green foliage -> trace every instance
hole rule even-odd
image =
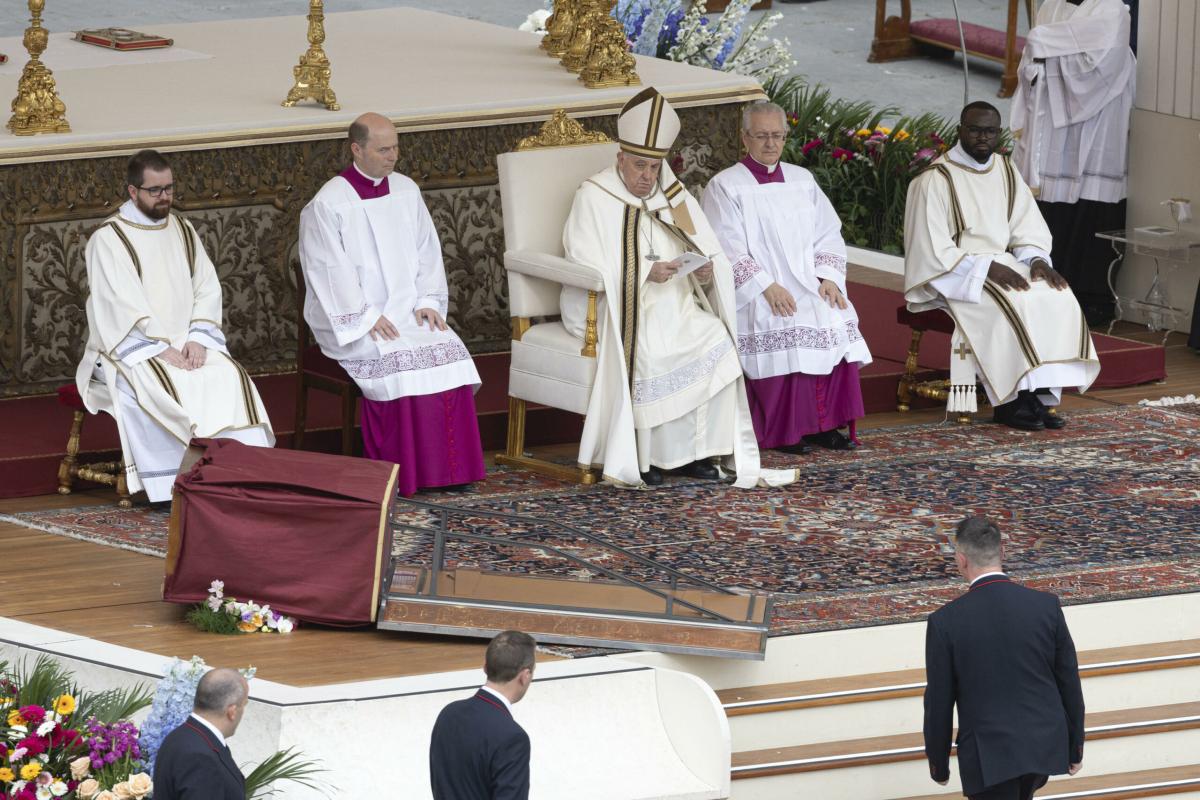
[[[933,114],[914,116],[901,115],[899,109],[833,98],[829,90],[795,77],[768,82],[765,89],[769,97],[787,111],[790,131],[782,159],[809,169],[839,214],[847,244],[898,254],[903,252],[903,215],[908,186],[913,176],[955,142],[957,123]],[[882,123],[895,119],[889,128]]]
[[[315,776],[326,771],[312,761],[302,759],[301,754],[292,747],[282,751],[278,751],[263,761],[245,777],[245,800],[253,800],[272,796],[278,790],[270,788],[273,783],[283,780],[289,780],[314,789],[321,790],[322,786],[315,782]]]
[[[72,681],[70,672],[47,655],[43,654],[37,658],[31,668],[26,660],[18,670],[15,681],[19,688],[17,706],[39,705],[59,696],[72,693]]]
[[[96,693],[88,693],[76,686],[69,692],[79,699],[75,718],[86,720],[92,717],[108,726],[122,720],[129,720],[140,710],[151,705],[154,691],[140,684],[134,687],[108,690]]]
[[[202,632],[230,635],[239,635],[243,633],[238,627],[238,618],[224,611],[214,611],[205,603],[200,603],[186,613],[186,620]]]

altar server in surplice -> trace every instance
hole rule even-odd
[[[582,436],[579,463],[603,467],[604,479],[618,486],[660,485],[663,471],[677,469],[691,477],[714,480],[721,476],[711,460],[723,456],[725,466],[736,473],[738,487],[785,483],[794,478],[794,471],[762,470],[734,342],[736,336],[732,272],[698,203],[662,162],[680,130],[679,118],[663,96],[650,87],[637,95],[622,108],[617,124],[620,151],[615,165],[587,179],[577,192],[563,233],[567,258],[593,267],[604,277],[604,300],[599,305],[597,369]],[[560,300],[565,328],[583,337],[588,302],[586,292],[565,286]],[[709,261],[688,274],[680,274],[685,251]]]
[[[1096,238],[1097,231],[1122,229],[1125,225],[1129,129],[1136,79],[1136,59],[1130,47],[1130,9],[1120,0],[1048,0],[1039,7],[1035,26],[1029,31],[1019,70],[1019,84],[1013,99],[1012,127],[1017,137],[1013,161],[1034,194],[1054,238],[1053,258],[1057,270],[1066,278],[1093,325],[1111,320],[1114,302],[1106,274],[1112,256],[1107,242]]]
[[[398,137],[393,123],[379,114],[363,114],[350,126],[349,137],[352,164],[326,183],[301,213],[300,256],[307,288],[304,316],[324,354],[337,361],[362,389],[361,421],[365,456],[400,464],[399,488],[403,495],[434,487],[458,488],[486,477],[473,395],[481,381],[466,346],[447,325],[448,287],[438,236],[417,185],[409,178],[393,171],[398,157]]]
[[[864,413],[858,370],[872,361],[869,350],[859,330],[857,314],[846,296],[846,248],[840,232],[841,223],[831,204],[807,169],[780,161],[787,132],[786,114],[778,105],[765,102],[748,105],[743,114],[742,138],[749,154],[740,162],[714,176],[704,192],[703,207],[732,266],[737,310],[737,346],[759,446],[794,453],[806,452],[812,443],[832,450],[854,447],[853,425]],[[838,430],[850,425],[849,437]]]
[[[985,102],[967,104],[962,113],[958,143],[913,180],[908,190],[905,220],[905,298],[911,311],[945,308],[957,325],[952,341],[949,411],[966,413],[976,410],[975,387],[977,377],[986,390],[996,421],[1026,431],[1062,428],[1066,422],[1051,410],[1059,401],[1063,386],[1086,391],[1099,373],[1100,365],[1080,306],[1050,262],[1051,236],[1029,189],[1006,156],[995,153],[1001,129],[1000,112]]]
[[[77,387],[89,411],[110,413],[117,422],[130,492],[144,490],[151,502],[168,501],[186,446],[192,438],[230,437],[249,445],[274,446],[273,431],[257,391],[245,370],[230,357],[222,327],[222,292],[215,269],[191,223],[171,212],[175,183],[170,163],[158,152],[146,149],[133,156],[127,166],[127,201],[88,240],[85,255],[90,291],[86,306],[90,335],[77,374]]]

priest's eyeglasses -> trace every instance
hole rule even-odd
[[[144,191],[153,198],[158,198],[165,194],[169,194],[173,195],[175,188],[174,184],[170,184],[163,186],[155,186],[149,187],[141,186],[137,187],[139,190]]]
[[[965,130],[970,134],[974,136],[982,136],[993,137],[998,136],[1001,130],[999,127],[991,127],[965,126]]]
[[[777,143],[783,142],[786,138],[786,134],[777,132],[775,133],[771,133],[749,134],[749,137],[760,143],[772,142]]]

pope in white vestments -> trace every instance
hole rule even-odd
[[[141,151],[131,159],[127,175],[129,199],[89,237],[85,253],[90,292],[86,307],[90,335],[77,374],[77,387],[90,413],[109,412],[118,424],[129,491],[144,490],[151,502],[169,501],[185,450],[192,438],[233,438],[250,445],[273,446],[275,438],[258,392],[244,369],[230,357],[222,327],[222,294],[216,271],[191,223],[170,212],[174,188],[172,169],[156,151]]]
[[[741,487],[784,483],[794,478],[794,472],[762,471],[733,338],[735,330],[732,276],[729,265],[697,202],[662,162],[679,131],[679,118],[662,95],[648,88],[627,102],[618,119],[619,154],[616,165],[588,179],[578,190],[563,233],[566,257],[596,269],[604,277],[605,295],[599,306],[597,370],[582,437],[579,462],[589,466],[602,466],[605,481],[623,486],[658,485],[666,469],[707,480],[721,477],[712,460],[721,456]],[[564,286],[560,302],[564,327],[582,338],[587,306],[587,292]],[[687,252],[695,256],[688,266],[679,259]]]
[[[1101,368],[1080,306],[1050,262],[1051,237],[1029,190],[1006,156],[995,154],[1001,128],[999,112],[987,103],[975,102],[963,109],[957,145],[914,179],[908,190],[905,219],[905,298],[911,311],[943,308],[957,323],[952,342],[950,412],[975,411],[975,378],[982,382],[998,422],[1026,430],[1061,428],[1066,422],[1050,408],[1058,403],[1064,386],[1086,391]]]
[[[447,326],[448,288],[437,234],[418,187],[411,179],[393,171],[398,155],[398,137],[393,123],[376,113],[359,116],[350,129],[352,163],[340,174],[327,182],[301,213],[300,256],[307,288],[304,316],[324,354],[338,362],[362,390],[361,421],[365,456],[400,463],[399,490],[406,496],[425,488],[457,488],[486,477],[473,394],[481,381],[464,342]]]
[[[807,169],[780,161],[787,130],[786,113],[776,104],[763,102],[747,106],[743,116],[743,141],[749,153],[741,162],[715,175],[704,191],[703,209],[732,265],[737,315],[737,347],[759,446],[794,453],[808,452],[810,443],[832,449],[846,449],[855,446],[854,424],[864,413],[858,369],[872,361],[868,347],[858,328],[858,316],[846,296],[846,249],[835,210]],[[849,425],[849,437],[837,430]]]
[[[1020,82],[1013,98],[1011,126],[1017,139],[1012,161],[1035,195],[1055,241],[1054,256],[1056,269],[1067,279],[1089,318],[1098,323],[1112,318],[1113,298],[1108,285],[1107,268],[1111,257],[1107,243],[1095,237],[1097,231],[1120,229],[1125,227],[1129,129],[1136,79],[1136,59],[1130,47],[1130,10],[1122,0],[1046,0],[1039,8],[1034,27],[1028,33],[1018,73]]]

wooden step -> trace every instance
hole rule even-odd
[[[1200,791],[1200,765],[1185,766],[1103,775],[1054,779],[1038,793],[1038,800],[1117,800],[1161,796]],[[956,790],[939,793],[906,797],[901,800],[944,800],[961,797],[961,792]]]
[[[924,744],[921,732],[896,735],[739,752],[732,755],[731,776],[733,780],[924,759]],[[1194,702],[1087,714],[1085,723],[1086,741],[1200,728],[1200,702]]]
[[[727,689],[716,692],[729,716],[737,716],[922,695],[925,687],[924,669],[905,670]],[[1081,678],[1169,669],[1200,665],[1200,638],[1173,642],[1099,649],[1078,652]]]

